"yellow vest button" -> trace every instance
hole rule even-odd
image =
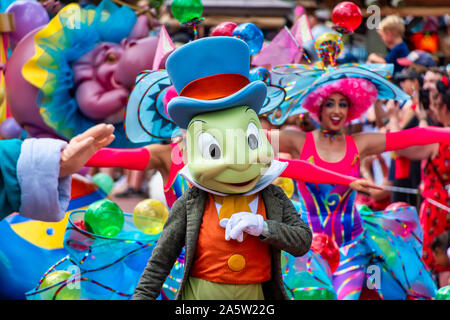
[[[242,255],[238,254],[233,254],[228,260],[228,266],[230,270],[235,271],[237,272],[242,270],[245,268],[246,262],[245,258]]]

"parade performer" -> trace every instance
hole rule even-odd
[[[298,180],[302,218],[309,223],[314,232],[325,233],[331,236],[341,248],[341,260],[339,268],[334,272],[333,280],[338,299],[358,299],[365,284],[367,268],[371,265],[378,265],[382,272],[381,283],[375,287],[380,297],[385,299],[432,298],[435,292],[435,286],[428,271],[420,258],[422,249],[422,232],[414,207],[408,207],[382,212],[359,212],[354,203],[356,192],[352,192],[348,187],[340,185],[316,184]],[[361,115],[378,99],[402,99],[406,98],[403,92],[377,73],[370,71],[370,66],[346,66],[323,69],[300,65],[279,67],[284,76],[288,76],[291,82],[296,79],[294,86],[299,86],[308,81],[310,85],[298,98],[299,105],[309,111],[311,116],[320,123],[321,128],[308,133],[287,130],[269,133],[270,141],[279,141],[279,151],[291,153],[293,159],[303,159],[322,167],[335,170],[340,173],[358,177],[360,158],[371,155],[403,148],[414,145],[423,145],[450,139],[449,129],[435,127],[415,128],[393,133],[363,133],[352,135],[343,134],[344,126]]]
[[[0,164],[0,186],[0,220],[11,214],[17,212],[25,217],[37,220],[53,222],[61,220],[65,215],[70,199],[70,192],[71,174],[78,172],[89,158],[99,149],[111,143],[114,138],[112,134],[114,127],[110,125],[98,125],[75,137],[68,143],[61,140],[45,138],[41,139],[27,139],[23,141],[16,139],[4,140],[0,141],[0,153],[2,160]]]

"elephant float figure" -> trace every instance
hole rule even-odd
[[[158,33],[149,30],[147,16],[143,15],[136,17],[135,12],[125,6],[119,7],[108,0],[104,0],[96,7],[81,8],[78,4],[73,3],[66,6],[47,24],[30,31],[16,45],[7,64],[5,72],[6,98],[12,114],[16,121],[33,137],[55,137],[69,139],[96,124],[104,122],[114,124],[116,139],[111,146],[124,148],[134,146],[126,137],[123,126],[124,113],[128,96],[134,85],[137,74],[144,70],[164,68],[165,58],[174,48],[165,28]]]

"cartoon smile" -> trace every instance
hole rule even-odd
[[[223,182],[216,179],[214,180],[216,181],[223,184],[233,187],[246,187],[256,182],[261,177],[258,175],[250,180],[242,182],[236,183]]]

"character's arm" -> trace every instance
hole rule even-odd
[[[186,228],[186,217],[185,196],[188,194],[186,193],[175,202],[172,208],[163,230],[155,248],[142,274],[138,284],[131,299],[136,300],[146,300],[155,299],[159,296],[161,289],[177,258],[180,254],[182,249],[185,244]]]
[[[287,162],[288,164],[287,168],[282,172],[281,177],[287,177],[293,179],[322,184],[340,184],[347,185],[358,179],[354,177],[341,174],[322,168],[303,160],[289,159],[278,158],[278,160],[283,162]]]
[[[61,153],[60,170],[59,176],[62,177],[78,172],[92,156],[102,148],[110,144],[115,138],[113,134],[114,126],[110,124],[99,124],[92,127],[71,139],[69,143]]]
[[[281,222],[273,220],[264,220],[267,225],[267,230],[261,234],[260,239],[265,242],[281,250],[283,250],[295,256],[302,256],[309,250],[312,240],[312,232],[310,228],[299,216],[294,206],[291,201],[282,190],[282,189],[276,186],[271,186],[274,195],[281,204],[282,212],[282,220]]]
[[[61,140],[49,139],[28,139],[23,142],[19,140],[5,140],[0,143],[1,160],[0,165],[2,190],[0,192],[0,219],[14,212],[18,212],[25,217],[43,221],[58,221],[63,218],[70,200],[70,176],[59,178],[59,167],[61,150],[67,143]]]
[[[305,141],[306,135],[305,133],[300,131],[294,130],[279,130],[276,129],[272,130],[264,130],[266,136],[273,148],[275,154],[279,153],[287,153],[291,154],[292,158],[299,158]]]
[[[401,157],[405,157],[411,160],[422,160],[427,159],[431,157],[431,158],[438,153],[439,149],[439,144],[435,143],[437,144],[431,144],[423,146],[413,146],[408,148],[397,150],[395,153],[396,155]]]
[[[21,204],[18,211],[23,216],[37,220],[51,222],[60,221],[64,216],[70,200],[70,195],[71,175],[60,175],[61,151],[68,145],[65,141],[47,138],[41,139],[27,139],[23,142],[19,159],[17,165],[17,175],[21,190]]]
[[[152,144],[141,148],[131,149],[103,148],[93,155],[86,164],[86,166],[103,168],[110,167],[114,167],[133,170],[139,170],[156,169],[162,174],[165,189],[170,186],[179,170],[184,166],[182,155],[177,143],[171,143],[170,145]]]
[[[303,243],[301,237],[305,235],[300,232],[296,234],[295,230],[299,231],[298,227],[303,228],[304,223],[300,218],[300,226],[296,226],[293,230],[290,224],[295,225],[298,215],[291,202],[283,192],[281,200],[286,207],[286,223],[280,225],[278,222],[269,220],[264,221],[261,215],[257,215],[247,212],[241,212],[233,214],[229,219],[225,218],[220,221],[220,225],[225,229],[225,240],[234,239],[242,243],[243,239],[243,232],[256,236],[276,238],[273,229],[276,227],[286,231],[292,230],[298,238],[299,244]],[[361,179],[336,173],[313,165],[306,161],[301,160],[283,159],[278,159],[290,163],[281,176],[317,183],[330,184],[344,184],[355,190],[362,192],[369,193],[371,188],[374,189],[383,190],[382,188],[365,179]],[[294,244],[292,248],[292,252],[287,249],[282,249],[294,255],[299,248]],[[289,246],[289,244],[283,243],[279,239],[274,241],[280,245]],[[307,247],[302,244],[302,248]],[[287,198],[288,202],[284,203]],[[290,214],[294,211],[294,215]],[[302,255],[302,252],[297,255]]]
[[[437,127],[433,126],[426,127],[417,127],[396,132],[390,132],[386,133],[385,151],[392,151],[401,149],[413,146],[426,145],[435,143],[446,142],[450,142],[450,128]]]
[[[289,159],[285,159],[279,158],[278,160],[289,163],[287,167],[280,176],[298,180],[321,184],[340,184],[348,186],[355,190],[368,193],[370,188],[382,190],[381,188],[367,180],[341,174],[319,167],[303,160]]]
[[[100,150],[96,153],[87,161],[86,166],[93,167],[114,167],[133,170],[145,170],[147,167],[150,160],[150,153],[148,149],[144,147],[140,148],[132,149],[104,148]]]
[[[0,164],[1,182],[4,190],[0,190],[0,219],[14,212],[19,212],[23,216],[37,220],[52,222],[61,220],[64,216],[70,200],[70,192],[71,174],[79,171],[89,157],[100,148],[111,142],[114,136],[110,136],[115,127],[104,125],[98,125],[71,140],[70,144],[61,140],[45,138],[39,139],[26,139],[23,143],[19,140],[5,140],[0,143],[0,149],[1,159]]]
[[[398,150],[394,153],[398,156],[406,157],[412,160],[421,160],[433,157],[438,153],[439,149],[439,143],[423,145],[418,146],[414,146]],[[412,117],[415,113],[417,118],[419,121],[419,127],[427,127],[428,125],[427,116],[426,112],[420,104],[418,104],[415,110],[409,109],[410,114],[412,111]],[[390,132],[395,132],[400,131],[395,129],[390,128]],[[407,126],[409,121],[404,121]]]
[[[3,181],[1,219],[14,212],[18,212],[25,217],[48,222],[61,220],[64,216],[70,200],[70,192],[71,176],[60,177],[60,164],[61,150],[66,147],[67,142],[59,140],[46,138],[38,139],[26,139],[23,143],[19,140],[7,141],[2,142],[3,147],[1,151],[2,156],[1,167]]]
[[[361,157],[364,157],[368,155],[378,154],[387,151],[393,151],[414,146],[425,145],[443,142],[450,142],[450,128],[446,128],[430,126],[425,127],[417,127],[396,132],[380,133],[363,133],[354,135],[356,145],[357,145]]]
[[[279,201],[281,205],[279,208],[282,212],[282,221],[268,220],[264,220],[261,215],[248,212],[241,212],[235,213],[229,218],[220,219],[220,224],[225,230],[225,240],[233,239],[242,242],[244,232],[254,236],[259,236],[260,239],[270,244],[295,256],[300,256],[306,253],[311,245],[312,233],[309,227],[302,221],[290,200],[278,186],[270,185],[267,190],[273,194],[271,201]]]

